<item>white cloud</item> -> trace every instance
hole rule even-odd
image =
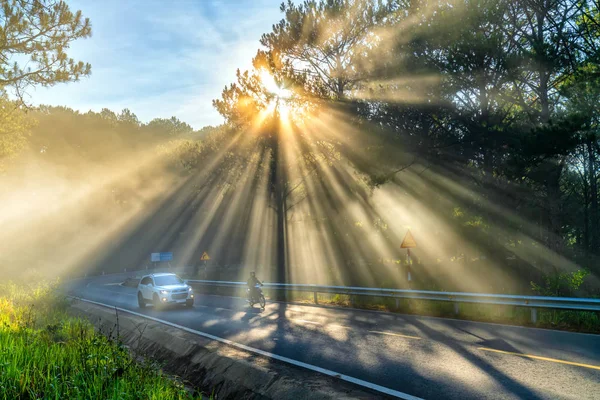
[[[270,31],[272,25],[280,18],[278,6],[280,0],[265,0],[258,2],[247,1],[221,3],[198,2],[128,2],[126,7],[116,1],[98,3],[84,2],[72,4],[72,8],[80,10],[92,20],[93,38],[73,44],[68,54],[92,64],[92,76],[79,82],[38,89],[30,91],[32,104],[64,105],[84,112],[90,110],[98,111],[105,107],[118,111],[128,107],[144,122],[154,118],[175,116],[197,128],[222,122],[220,115],[212,107],[212,100],[219,97],[223,87],[235,79],[235,69],[248,69],[259,45],[260,34]]]

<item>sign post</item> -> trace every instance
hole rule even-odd
[[[173,253],[171,252],[161,252],[159,253],[151,253],[151,261],[154,265],[154,267],[156,267],[156,263],[159,262],[165,261],[169,261],[173,260]],[[169,262],[169,266],[170,268],[170,264]]]
[[[407,250],[407,259],[408,263],[407,274],[407,278],[408,282],[411,282],[411,256],[410,249],[413,248],[417,247],[416,241],[415,240],[411,233],[410,229],[409,229],[404,238],[401,245],[401,248],[406,248]]]
[[[202,261],[204,261],[204,276],[206,279],[207,265],[207,261],[211,260],[210,259],[210,257],[206,251],[204,251],[200,259]]]

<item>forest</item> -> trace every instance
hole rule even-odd
[[[0,200],[1,204],[0,265],[14,271],[26,266],[44,270],[62,265],[61,271],[138,269],[148,267],[151,251],[173,251],[177,264],[201,266],[200,255],[207,250],[212,258],[207,272],[215,278],[239,279],[253,269],[266,280],[372,286],[553,295],[600,295],[600,222],[598,191],[600,169],[600,3],[596,0],[310,0],[291,2],[281,4],[281,20],[261,37],[251,71],[240,71],[213,104],[224,120],[223,125],[196,130],[177,118],[157,118],[143,124],[130,110],[83,113],[59,106],[31,107],[21,95],[29,87],[86,79],[92,66],[67,58],[68,42],[86,38],[92,32],[88,20],[67,8],[38,19],[47,25],[47,39],[41,39],[14,5],[28,2],[2,2],[5,22],[0,41],[0,103]],[[12,53],[32,58],[39,68],[35,71],[10,62]],[[410,259],[400,245],[409,229],[417,242]],[[24,6],[34,16],[45,12]],[[65,23],[59,31],[51,19]],[[407,270],[415,277],[410,283],[406,278]]]

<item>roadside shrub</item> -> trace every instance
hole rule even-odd
[[[0,399],[64,398],[109,399],[189,399],[193,398],[180,381],[168,378],[150,362],[139,363],[132,359],[127,348],[121,344],[117,338],[106,337],[97,332],[88,321],[68,317],[65,312],[66,299],[56,292],[54,284],[27,285],[20,286],[10,282],[0,286],[0,343]]]

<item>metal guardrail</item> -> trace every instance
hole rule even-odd
[[[314,300],[318,305],[318,293],[341,294],[355,296],[366,296],[385,297],[410,299],[453,302],[455,314],[459,313],[459,303],[471,303],[501,305],[511,305],[531,308],[531,317],[533,323],[537,322],[537,308],[562,309],[584,311],[600,311],[600,299],[582,298],[571,298],[536,296],[511,295],[476,293],[427,291],[420,290],[390,289],[359,287],[333,286],[306,284],[296,284],[264,283],[264,289],[310,292],[314,293]],[[187,280],[187,282],[194,285],[239,288],[246,287],[246,282],[199,280]]]
[[[82,275],[76,276],[67,279],[82,279],[98,277],[103,276],[109,276],[126,274],[143,275],[154,273],[183,273],[193,271],[196,267],[187,265],[188,266],[179,266],[148,268],[148,267],[141,269],[130,269],[124,268],[123,271],[113,271],[106,273],[106,271],[96,271],[96,273],[88,273],[86,272]]]

